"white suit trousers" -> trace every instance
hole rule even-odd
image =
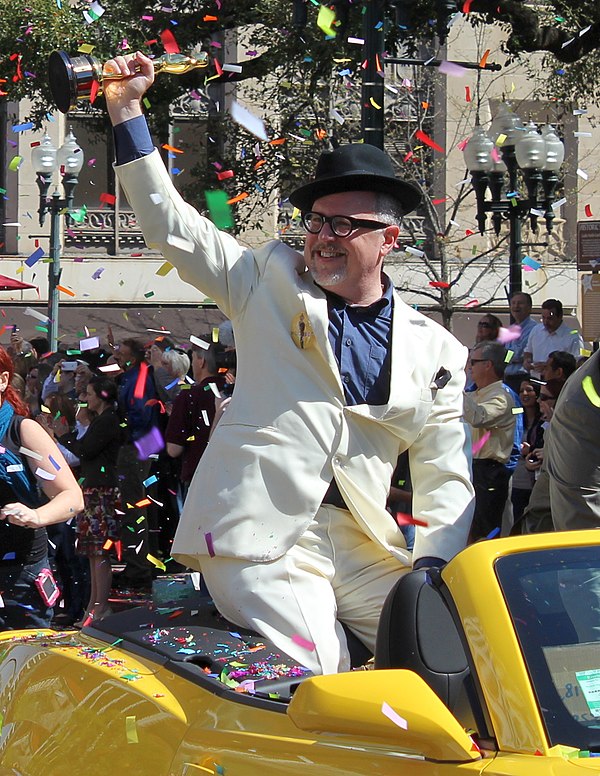
[[[297,543],[282,558],[265,563],[225,557],[201,558],[202,572],[211,595],[219,611],[233,623],[256,630],[301,664],[318,674],[350,670],[350,659],[345,635],[340,622],[344,622],[370,649],[374,650],[380,613],[386,597],[398,578],[410,570],[363,532],[349,512],[332,506],[322,505],[312,523]]]

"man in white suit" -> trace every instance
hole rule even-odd
[[[466,351],[449,333],[401,301],[381,266],[398,239],[401,216],[418,205],[420,194],[412,185],[397,179],[388,156],[372,146],[357,143],[321,155],[314,180],[291,194],[289,200],[301,210],[307,234],[304,257],[276,239],[257,249],[245,248],[180,199],[150,138],[139,101],[155,77],[150,59],[140,54],[110,60],[105,67],[128,78],[104,82],[107,104],[115,132],[118,176],[150,247],[161,250],[185,280],[211,296],[233,323],[238,356],[236,390],[193,479],[173,548],[175,558],[202,571],[217,607],[233,622],[259,630],[290,655],[319,674],[348,669],[349,657],[342,621],[373,650],[381,605],[396,580],[412,566],[442,565],[466,544],[472,513],[468,433],[461,417]],[[398,454],[408,449],[413,485],[413,513],[420,522],[412,559],[397,523],[384,508]]]

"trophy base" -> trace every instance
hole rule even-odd
[[[50,90],[55,104],[59,111],[65,114],[76,109],[78,100],[85,99],[89,100],[94,89],[94,81],[101,85],[102,79],[101,67],[99,61],[92,56],[86,55],[70,57],[63,51],[55,51],[49,56],[48,73]],[[102,91],[98,89],[96,93],[98,94]]]

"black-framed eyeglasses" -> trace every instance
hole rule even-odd
[[[365,228],[375,230],[385,228],[392,224],[373,220],[356,218],[342,215],[326,216],[313,210],[302,214],[302,222],[306,230],[312,234],[319,234],[325,223],[329,224],[334,235],[341,237],[347,237],[354,231],[359,228]]]

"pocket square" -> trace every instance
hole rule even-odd
[[[452,376],[451,372],[445,368],[441,367],[435,377],[430,387],[440,389],[444,388],[450,380]]]

